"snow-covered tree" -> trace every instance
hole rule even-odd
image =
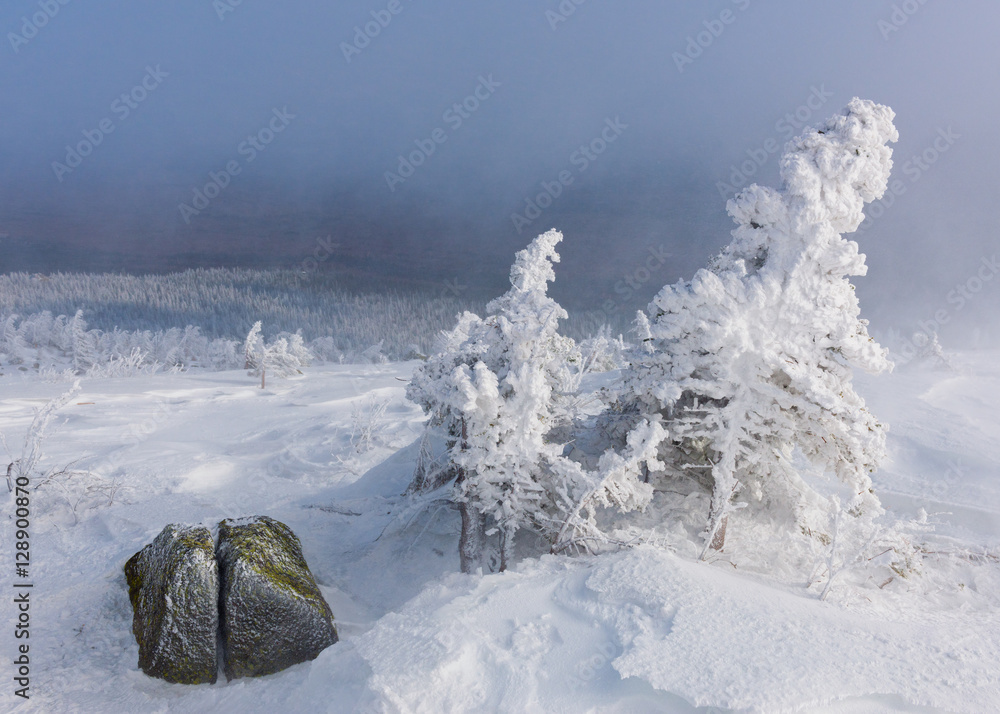
[[[653,487],[641,476],[647,474],[649,469],[663,469],[666,465],[658,460],[658,447],[667,437],[667,433],[659,423],[644,419],[628,433],[625,449],[621,452],[608,448],[601,456],[595,471],[589,471],[577,462],[565,458],[556,460],[550,468],[562,477],[556,480],[561,528],[553,543],[553,553],[571,549],[591,551],[594,547],[610,540],[597,523],[598,508],[609,508],[622,512],[645,509],[653,498]]]
[[[263,339],[261,336],[262,322],[257,320],[252,326],[245,339],[243,348],[245,361],[244,362],[244,369],[251,370],[255,370],[258,366],[259,357],[263,352]]]
[[[70,324],[72,342],[73,364],[75,370],[79,373],[99,363],[100,359],[97,351],[93,334],[87,330],[87,325],[84,319],[82,310],[77,310]]]
[[[299,333],[292,334],[287,337],[279,337],[270,343],[266,343],[261,335],[261,322],[257,321],[252,327],[244,341],[245,367],[250,375],[261,377],[261,389],[265,388],[266,374],[279,377],[287,377],[301,372],[301,367],[308,365],[312,356]]]
[[[28,348],[21,331],[15,323],[18,319],[18,315],[12,314],[7,316],[0,327],[0,351],[9,364],[20,364],[26,361],[26,356],[28,352]]]
[[[454,329],[443,337],[442,350],[416,371],[406,394],[431,416],[430,427],[443,429],[449,442],[450,468],[445,472],[455,480],[454,497],[462,510],[463,529],[460,547],[463,571],[470,572],[479,566],[485,515],[500,534],[501,570],[509,564],[516,530],[529,525],[545,533],[557,527],[552,511],[552,463],[560,457],[564,446],[545,437],[566,415],[561,397],[571,379],[570,363],[580,360],[574,341],[558,334],[558,322],[568,315],[547,293],[547,284],[555,278],[552,264],[560,260],[555,248],[563,236],[554,229],[536,238],[526,249],[519,252],[511,269],[511,290],[488,305],[486,318],[465,312]]]
[[[782,190],[751,185],[728,203],[727,209],[737,224],[731,244],[691,281],[664,287],[637,321],[642,345],[624,376],[622,398],[653,422],[660,419],[670,434],[659,446],[667,477],[699,477],[713,492],[704,553],[722,548],[729,513],[745,505],[788,510],[801,523],[810,507],[824,507],[824,502],[791,464],[797,449],[818,469],[835,474],[849,488],[851,514],[880,512],[869,476],[884,456],[885,430],[851,386],[853,367],[875,374],[890,367],[886,352],[869,337],[849,276],[866,274],[865,260],[856,243],[840,236],[855,231],[863,219],[863,204],[882,197],[892,164],[887,143],[898,138],[890,108],[854,98],[841,113],[787,143],[781,162]]]

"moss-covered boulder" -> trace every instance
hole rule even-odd
[[[222,620],[224,670],[228,679],[274,673],[298,663],[314,659],[324,649],[338,641],[331,610],[323,598],[303,557],[299,540],[287,525],[266,517],[243,518],[219,523],[217,556],[221,583],[220,615]]]
[[[172,524],[165,527],[155,539],[127,561],[124,567],[133,611],[133,632],[139,647],[139,666],[147,675],[175,683],[190,684],[214,683],[217,677],[218,605],[219,581],[212,537],[207,528]]]

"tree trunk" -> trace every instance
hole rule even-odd
[[[459,545],[460,565],[461,572],[472,574],[480,570],[482,566],[482,558],[485,535],[485,526],[483,514],[477,509],[476,505],[466,500],[459,503],[462,525]],[[467,426],[464,417],[461,422],[461,448],[463,452],[467,447]],[[460,469],[455,484],[460,484],[466,477],[465,469]]]
[[[514,542],[514,530],[500,529],[500,563],[499,572],[504,572],[512,559]]]
[[[716,551],[721,551],[724,546],[728,521],[728,514],[723,516],[715,533],[711,541],[710,548]]]
[[[264,369],[262,369],[261,374],[261,389],[265,389],[265,373],[266,373]]]
[[[733,459],[729,458],[725,463],[717,463],[713,465],[713,475],[714,483],[709,514],[709,532],[701,557],[702,561],[706,559],[711,551],[720,552],[724,546],[729,516],[734,509],[731,501],[735,496],[740,485],[739,481],[735,478]]]
[[[716,494],[710,509],[709,526],[709,537],[700,557],[704,561],[708,556],[711,551],[721,551],[724,547],[729,515],[728,498],[722,503],[718,503],[718,494]]]
[[[466,501],[459,504],[462,522],[459,549],[461,572],[470,574],[475,573],[482,567],[482,557],[484,534],[484,521],[483,516],[473,504]]]

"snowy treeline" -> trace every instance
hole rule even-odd
[[[857,244],[841,237],[861,224],[864,204],[884,194],[892,163],[888,142],[897,140],[891,109],[855,98],[842,113],[788,143],[781,160],[782,189],[749,186],[726,207],[737,225],[729,246],[692,280],[665,287],[636,321],[637,346],[627,352],[620,379],[602,394],[604,413],[590,414],[580,389],[586,367],[579,346],[556,330],[567,313],[546,294],[561,234],[550,230],[518,254],[511,272],[511,291],[488,305],[486,318],[467,312],[443,342],[443,349],[415,373],[407,395],[430,415],[429,429],[443,432],[448,446],[436,478],[418,472],[417,485],[426,489],[454,481],[452,497],[462,510],[462,568],[468,572],[479,566],[482,534],[498,533],[501,570],[509,562],[514,532],[527,526],[545,538],[555,553],[572,547],[589,549],[616,540],[599,525],[600,513],[645,510],[658,492],[708,496],[700,555],[723,549],[731,514],[746,507],[746,518],[813,539],[823,555],[827,588],[837,571],[875,547],[905,548],[897,531],[876,524],[883,511],[869,478],[884,456],[885,430],[851,386],[854,367],[874,374],[889,368],[886,351],[869,338],[849,277],[867,272]]]
[[[398,360],[414,349],[430,351],[434,335],[452,324],[456,315],[471,304],[448,294],[439,296],[428,293],[362,292],[343,289],[335,279],[315,274],[306,279],[294,271],[267,271],[236,269],[197,269],[166,275],[78,274],[59,273],[48,276],[15,273],[0,276],[0,320],[15,314],[27,316],[45,312],[70,318],[81,308],[90,326],[106,332],[119,331],[138,333],[195,327],[206,337],[241,340],[258,319],[266,334],[301,331],[306,341],[328,338],[317,350],[332,359],[339,353],[350,356],[381,342],[386,355]]]
[[[438,333],[452,326],[457,315],[468,309],[482,309],[475,300],[449,290],[402,293],[346,290],[332,277],[315,274],[305,278],[298,272],[233,269],[196,269],[168,275],[74,274],[32,275],[21,273],[0,275],[0,364],[59,366],[67,355],[78,368],[69,327],[80,309],[95,350],[82,355],[84,361],[134,360],[135,349],[145,355],[144,364],[195,365],[216,369],[242,368],[238,347],[253,324],[260,320],[264,334],[279,337],[299,332],[313,355],[322,361],[355,362],[404,359],[434,351]],[[575,334],[595,334],[603,328],[603,313],[574,315],[573,328]]]
[[[93,376],[129,376],[161,369],[199,367],[215,370],[243,368],[245,361],[239,340],[205,337],[197,327],[173,328],[166,330],[130,332],[118,329],[107,331],[90,329],[80,310],[71,319],[63,315],[53,317],[48,311],[21,319],[18,315],[7,315],[0,323],[0,366],[36,370],[53,375],[61,373],[86,374]],[[324,358],[336,360],[340,356],[327,339],[322,339],[313,342]],[[291,342],[305,349],[299,334],[278,334],[271,345]]]

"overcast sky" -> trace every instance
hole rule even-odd
[[[894,173],[905,189],[858,238],[871,270],[858,284],[864,310],[880,327],[903,326],[945,309],[953,323],[996,316],[1000,280],[968,283],[998,250],[996,208],[1000,198],[996,29],[1000,24],[1000,6],[994,1],[841,0],[835,3],[749,0],[667,3],[660,0],[571,0],[479,2],[285,0],[281,4],[231,0],[103,0],[5,0],[0,15],[4,39],[0,74],[0,269],[166,270],[193,265],[299,266],[315,253],[324,268],[435,282],[458,277],[483,290],[501,289],[513,252],[546,228],[559,227],[566,235],[555,295],[567,301],[633,309],[665,283],[689,276],[729,239],[725,200],[739,181],[777,184],[777,148],[805,123],[818,123],[856,95],[890,105],[898,115]],[[948,295],[961,284],[971,298],[961,305]]]

